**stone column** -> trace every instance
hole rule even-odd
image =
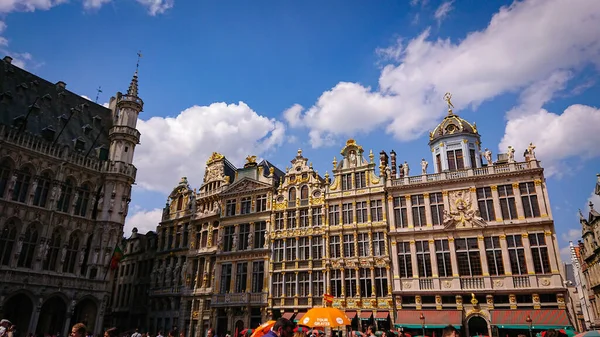
[[[43,302],[43,296],[39,296],[37,299],[38,303],[34,305],[34,309],[31,316],[28,328],[27,329],[26,333],[33,333],[35,334],[38,322],[41,309]]]
[[[412,206],[411,197],[410,195],[406,195],[404,196],[406,203],[407,214],[407,218],[408,228],[410,229],[414,228],[414,226],[412,214]]]
[[[522,237],[522,241],[524,249],[527,268],[528,274],[531,275],[535,274],[535,270],[533,260],[530,244],[528,237],[528,233],[523,233],[521,235]]]
[[[432,227],[432,222],[433,224],[430,203],[429,193],[423,193],[424,199],[425,208],[426,220],[426,227]]]
[[[435,279],[439,277],[439,273],[437,261],[437,256],[435,246],[435,242],[432,238],[429,241],[429,247],[431,263],[432,271],[432,275]]]
[[[391,248],[390,246],[391,252],[391,260],[393,271],[393,278],[389,279],[392,280],[393,287],[396,291],[401,289],[400,284],[400,274],[398,258],[398,253],[397,242],[395,238],[393,238],[391,242]]]
[[[236,291],[235,286],[237,274],[237,264],[240,262],[233,262],[232,265],[232,269],[230,285],[230,293],[235,293]]]
[[[546,196],[542,187],[542,180],[540,179],[535,179],[534,182],[537,199],[540,211],[540,215],[544,218],[549,216],[550,212],[550,210],[547,201]]]
[[[371,297],[376,297],[376,292],[375,275],[375,269],[374,267],[370,267],[370,271],[371,283],[372,284],[371,289],[371,293],[372,293]]]
[[[456,249],[454,243],[454,238],[449,236],[448,241],[449,245],[452,268],[452,276],[455,277],[459,277],[458,265],[456,253]]]
[[[497,222],[501,222],[503,221],[502,212],[500,204],[498,189],[497,185],[492,185],[491,187],[494,209],[496,219],[494,220]]]
[[[390,194],[387,198],[387,202],[385,198],[383,203],[387,203],[387,209],[389,214],[388,218],[388,222],[390,230],[391,231],[395,231],[396,229],[396,221],[395,216],[393,199],[394,199]],[[387,178],[390,179],[392,178]]]
[[[485,247],[484,237],[483,236],[479,236],[477,237],[478,243],[478,245],[480,253],[480,257],[482,269],[482,276],[490,276]]]
[[[502,259],[504,270],[504,274],[507,275],[512,275],[512,272],[510,262],[510,257],[509,253],[506,239],[506,235],[502,234],[499,237],[500,244],[502,253]]]
[[[418,263],[416,257],[416,247],[415,240],[410,240],[411,260],[413,274],[413,278],[416,279],[420,278],[419,277],[418,270]]]
[[[545,234],[545,239],[548,252],[549,260],[551,271],[554,274],[558,274],[560,269],[559,263],[558,263],[557,259],[555,243],[555,239],[553,234],[552,232],[547,230],[544,234]]]
[[[525,218],[524,214],[524,209],[523,204],[521,199],[521,195],[519,187],[519,183],[513,183],[512,185],[513,189],[513,193],[514,195],[517,212],[517,219],[520,220],[524,220]]]

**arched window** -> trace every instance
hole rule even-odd
[[[3,265],[9,265],[12,254],[15,241],[17,233],[17,229],[15,223],[11,220],[6,224],[0,233],[0,263]]]
[[[4,160],[0,165],[0,198],[3,198],[6,188],[10,179],[11,175],[12,168],[8,160]]]
[[[79,240],[78,233],[76,232],[71,234],[67,247],[65,259],[63,265],[63,272],[69,273],[73,273],[75,266],[77,258],[77,254],[79,249]]]
[[[45,207],[49,192],[51,184],[51,178],[49,172],[44,172],[42,175],[37,177],[37,186],[34,197],[33,205],[43,207]]]
[[[32,268],[31,267],[34,255],[35,249],[38,243],[38,233],[37,229],[34,225],[30,225],[26,231],[23,239],[23,243],[19,257],[18,263],[18,267]]]
[[[47,251],[44,262],[43,269],[46,270],[52,270],[52,271],[56,270],[56,262],[59,258],[60,250],[62,239],[59,228],[56,228],[53,233],[50,240],[47,244]]]
[[[68,212],[69,208],[69,205],[72,197],[73,189],[73,184],[74,186],[72,179],[67,179],[62,188],[60,197],[59,198],[57,206],[57,210],[63,212]]]
[[[180,195],[177,200],[177,211],[180,211],[182,209],[183,205],[183,197],[184,196]]]
[[[29,168],[25,167],[17,172],[17,179],[13,191],[12,200],[20,202],[25,202],[27,199],[27,195],[30,183],[31,177],[31,172]]]
[[[88,208],[90,192],[90,188],[88,184],[83,184],[78,190],[78,195],[77,202],[75,206],[74,214],[77,215],[84,217],[86,216],[87,208]]]
[[[295,201],[296,199],[296,189],[293,187],[289,189],[288,201]]]
[[[301,193],[300,199],[305,200],[309,198],[309,190],[307,185],[303,185],[300,190],[300,195]]]

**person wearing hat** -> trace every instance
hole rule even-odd
[[[8,331],[10,326],[12,326],[12,323],[7,319],[4,319],[0,320],[0,337],[7,337],[8,335]]]

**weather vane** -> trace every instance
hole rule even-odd
[[[97,90],[97,94],[95,99],[95,103],[97,103],[99,98],[99,94],[102,93],[101,86],[99,86]]]
[[[443,96],[444,101],[446,101],[448,105],[448,110],[450,114],[451,112],[454,107],[451,101],[452,95],[450,92],[448,92]]]
[[[138,51],[137,54],[138,58],[137,59],[136,67],[136,71],[138,70],[139,66],[140,59],[142,58],[142,54],[141,51]]]

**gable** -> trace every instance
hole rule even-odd
[[[246,193],[254,191],[258,189],[273,188],[269,184],[263,183],[250,178],[245,178],[233,183],[223,194],[228,195],[226,194],[231,194]]]

